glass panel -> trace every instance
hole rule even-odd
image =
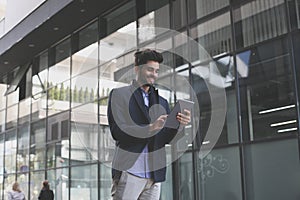
[[[248,3],[244,4],[235,10],[233,14],[235,25],[236,38],[236,42],[237,48],[246,47],[266,40],[283,34],[287,32],[286,8],[285,5],[284,0],[272,0],[266,1],[256,0]]]
[[[174,25],[174,29],[176,30],[186,25],[187,23],[187,15],[186,11],[187,13],[186,2],[185,0],[176,0],[174,1],[173,2],[173,7],[172,5],[173,11],[173,15],[174,21],[173,19]]]
[[[232,48],[232,44],[230,20],[230,14],[231,13],[227,12],[207,21],[191,29],[191,37],[196,40],[205,51],[207,51],[210,56],[215,56],[219,55],[223,53],[227,53],[231,52]],[[202,49],[201,50],[200,48],[198,53],[198,49],[192,49],[192,55],[196,56],[196,57],[200,55],[198,54],[203,54]],[[206,56],[205,54],[201,56]]]
[[[12,186],[13,184],[16,180],[15,177],[16,179],[16,175],[14,174],[12,175],[7,175],[7,176],[4,180],[4,200],[9,200],[7,196],[7,193],[12,190]]]
[[[7,132],[5,135],[5,169],[7,173],[12,173],[16,172],[16,153],[17,149],[16,130],[14,130]]]
[[[22,172],[22,173],[30,171],[29,170],[29,131],[29,126],[28,124],[23,126],[18,129],[18,141],[17,160],[17,172]]]
[[[17,103],[19,102],[19,87],[18,87],[15,92],[13,92],[8,95],[7,96],[7,107]]]
[[[70,199],[73,200],[91,200],[98,199],[98,169],[97,165],[87,165],[89,166],[73,167],[71,169],[71,174]]]
[[[52,61],[54,65],[50,67],[49,68],[49,87],[54,86],[67,80],[70,78],[70,56],[71,48],[70,39],[68,39],[58,45],[54,48],[55,54],[55,59]]]
[[[163,33],[170,29],[170,17],[169,4],[166,5],[158,9],[153,11],[142,17],[138,19],[139,27],[138,31],[139,31],[138,35],[139,43],[142,43],[148,40],[150,40]],[[158,29],[160,28],[158,27],[162,28],[164,29]]]
[[[30,118],[31,106],[31,98],[26,98],[28,99],[25,99],[20,102],[19,103],[19,119],[18,123],[19,125],[24,123],[29,122]]]
[[[229,0],[189,0],[188,2],[189,8],[189,12],[190,20],[193,21],[197,19],[208,15],[225,7],[229,5]]]
[[[0,110],[0,132],[4,131],[5,129],[5,120],[6,110],[2,110],[1,112]]]
[[[65,200],[69,199],[69,168],[60,168],[62,169],[51,170],[47,170],[47,178],[49,182],[50,186],[53,191],[55,196],[54,199],[57,200]]]
[[[288,0],[287,3],[288,1],[289,14],[291,26],[292,29],[299,29],[300,27],[300,0]]]
[[[133,49],[136,49],[136,22],[131,22],[131,23],[119,29],[115,32],[108,36],[100,40],[99,53],[100,64],[112,65],[113,67],[116,63],[116,59],[121,55]],[[123,60],[123,64],[127,64],[126,60]]]
[[[98,160],[98,114],[97,116],[98,111],[97,104],[86,104],[86,105],[78,107],[72,110],[71,123],[71,160],[72,164],[81,164],[87,162],[94,161]]]
[[[67,166],[69,163],[69,140],[62,140],[62,141],[50,144],[47,148],[47,167],[50,168]]]
[[[31,120],[34,121],[35,121],[46,118],[47,100],[47,95],[44,94],[36,98],[32,98],[31,107],[32,111]]]
[[[27,173],[23,173],[25,174],[18,174],[17,177],[17,182],[19,183],[21,191],[24,193],[26,199],[27,199],[29,191],[28,192],[29,188],[29,174]]]
[[[69,80],[53,87],[48,90],[48,116],[50,116],[64,111],[69,109],[70,105],[70,82]]]
[[[77,106],[81,104],[90,102],[91,105],[96,103],[98,103],[94,101],[97,99],[98,78],[98,68],[96,68],[83,74],[81,74],[77,76],[72,79],[72,84],[71,88],[72,92],[72,101],[71,106],[73,107]]]
[[[111,167],[106,163],[100,163],[100,182],[99,184],[101,185],[100,190],[100,199],[111,199],[111,188],[112,184]]]
[[[193,181],[194,177],[193,172],[193,163],[192,154],[190,151],[189,153],[185,153],[179,160],[179,170],[180,180],[179,184],[180,192],[179,190],[180,198],[181,199],[185,199],[189,200],[194,199],[194,185]]]
[[[1,83],[0,84],[0,110],[4,109],[6,106],[6,96],[4,95],[6,91],[7,87],[7,84]]]
[[[161,194],[160,198],[161,200],[165,200],[174,199],[173,196],[173,183],[174,179],[172,175],[172,160],[171,147],[170,145],[166,147],[166,152],[167,166],[166,179],[161,185]]]
[[[72,76],[74,76],[82,72],[84,72],[93,68],[97,66],[98,62],[98,41],[97,43],[98,29],[97,22],[95,22],[84,29],[78,33],[79,37],[78,41],[79,51],[72,55]]]
[[[44,169],[45,167],[45,161],[46,157],[45,153],[46,139],[46,133],[45,120],[42,120],[31,124],[31,133],[30,138],[31,136],[30,143],[30,169],[33,170]]]
[[[293,139],[291,140],[285,140],[266,143],[262,143],[247,145],[245,148],[245,157],[246,189],[247,199],[263,200],[268,199],[276,200],[287,199],[297,199],[300,195],[299,187],[300,183],[299,156],[298,139]],[[273,184],[278,183],[280,184]]]
[[[0,134],[0,198],[2,198],[3,192],[3,184],[5,179],[7,175],[4,167],[4,147],[5,149],[4,144],[4,134]]]
[[[267,44],[250,49],[237,55],[237,68],[239,72],[240,80],[241,94],[241,103],[244,140],[252,140],[269,137],[274,137],[289,134],[297,134],[297,122],[294,91],[294,85],[291,65],[286,41],[284,40],[278,40]],[[240,73],[245,70],[250,72],[246,73]]]
[[[218,149],[213,150],[207,154],[203,158],[205,151],[200,153],[197,158],[198,163],[197,164],[198,180],[200,181],[199,186],[199,195],[203,200],[208,199],[228,200],[229,199],[242,199],[241,178],[239,151],[238,147],[228,147],[230,148]],[[217,187],[218,185],[222,185],[222,187]]]
[[[45,178],[45,172],[43,171],[39,171],[37,172],[31,172],[30,175],[30,199],[38,199],[38,196],[42,187],[42,183]]]
[[[48,77],[47,79],[48,73],[48,52],[46,52],[39,56],[39,57],[33,65],[32,82],[32,95],[35,97],[37,94],[46,90],[48,86]]]
[[[6,124],[6,129],[9,129],[17,126],[18,112],[18,104],[12,106],[8,108],[7,109]]]

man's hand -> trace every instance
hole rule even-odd
[[[163,128],[165,121],[166,120],[168,115],[161,115],[155,122],[149,125],[149,130],[150,132],[159,130]]]
[[[190,123],[191,121],[191,112],[188,110],[186,109],[185,108],[183,113],[178,113],[176,117],[176,118],[180,123],[180,124],[185,126],[186,125]]]

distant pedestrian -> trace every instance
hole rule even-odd
[[[41,191],[40,192],[38,199],[41,200],[54,200],[54,194],[52,190],[50,190],[49,182],[46,180],[44,181],[43,182],[43,187]]]
[[[20,187],[18,182],[15,182],[12,187],[12,191],[9,191],[8,194],[8,200],[25,200],[26,198],[25,199],[25,195],[20,189]]]

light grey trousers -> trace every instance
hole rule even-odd
[[[113,180],[112,188],[111,190],[112,200],[159,200],[160,197],[161,183],[154,183],[152,179],[141,178],[133,175],[125,171],[126,172],[123,171],[121,176],[119,180]]]

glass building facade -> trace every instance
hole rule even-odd
[[[110,199],[111,178],[111,163],[115,144],[110,134],[107,118],[108,93],[114,88],[128,85],[134,77],[133,64],[133,54],[137,49],[154,48],[163,53],[164,60],[158,84],[176,83],[172,90],[162,87],[159,92],[173,105],[180,98],[197,99],[199,118],[186,127],[184,136],[167,146],[167,179],[162,185],[161,200],[280,200],[284,199],[295,200],[300,199],[300,137],[299,133],[300,69],[300,0],[139,0],[123,1],[119,0],[112,8],[73,30],[68,31],[64,38],[39,51],[34,57],[29,58],[26,64],[15,66],[14,70],[0,77],[0,199],[8,199],[6,194],[10,189],[13,182],[17,180],[28,199],[37,199],[43,179],[48,179],[55,194],[55,200],[103,200]],[[213,107],[210,87],[220,88],[225,91],[226,99],[224,103],[226,111],[225,118],[217,138],[211,138],[208,130],[215,124],[212,120],[213,112],[218,112],[224,108]],[[191,45],[189,40],[195,41],[205,50],[206,54]],[[180,81],[188,81],[188,86]]]

